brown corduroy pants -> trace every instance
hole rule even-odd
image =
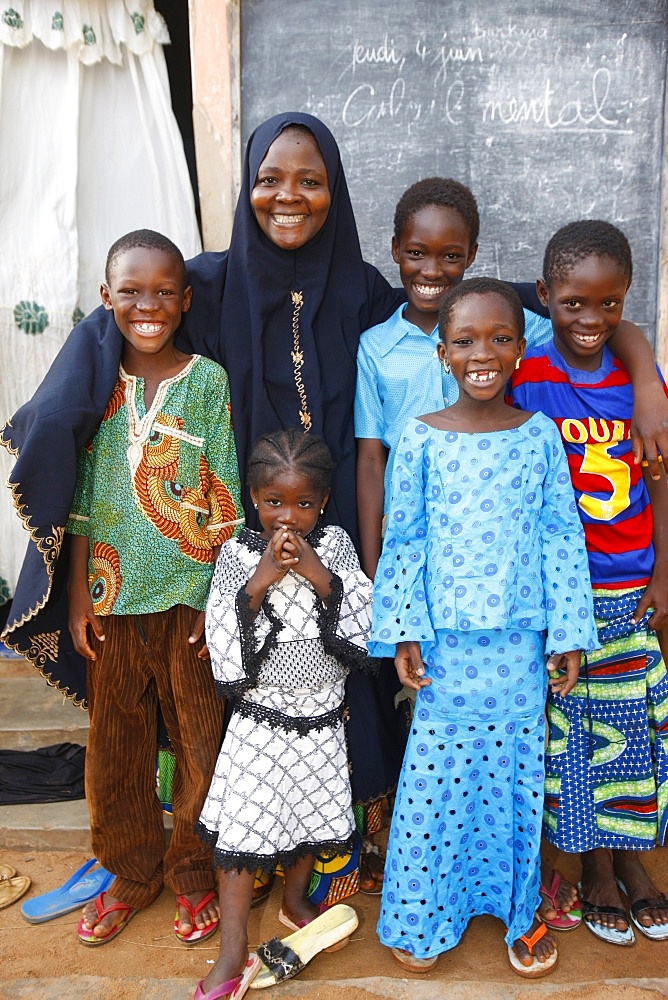
[[[209,788],[221,740],[224,705],[216,693],[209,660],[196,657],[204,642],[187,643],[197,612],[181,604],[163,612],[141,615],[107,616],[104,620],[105,642],[91,638],[98,657],[87,669],[90,728],[86,758],[86,795],[89,809],[93,852],[102,865],[117,877],[108,892],[133,907],[144,908],[157,896],[165,882],[177,895],[214,888],[211,848],[204,846],[193,830]],[[173,786],[173,833],[166,853],[162,809],[156,793],[156,745],[158,701],[176,758]]]

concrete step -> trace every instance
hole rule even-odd
[[[57,850],[80,851],[91,854],[89,819],[86,801],[82,799],[66,802],[12,805],[0,805],[0,850]],[[172,831],[172,816],[163,813],[167,843]]]
[[[34,667],[25,660],[0,656],[0,749],[30,750],[66,742],[86,745],[89,725],[88,713],[74,705],[46,683]],[[0,849],[33,850],[75,850],[91,853],[89,818],[85,799],[62,802],[0,806]],[[165,813],[166,837],[171,835],[172,817]]]
[[[13,668],[6,669],[0,668],[1,693],[0,700],[0,746],[6,749],[30,750],[65,742],[71,742],[86,746],[88,729],[88,713],[75,706],[45,682],[34,668],[29,667],[33,674],[13,673]]]
[[[21,676],[31,677],[37,674],[36,668],[27,660],[17,655],[7,656],[2,653],[3,646],[0,646],[0,677]]]
[[[65,699],[52,687],[48,685],[33,666],[23,659],[0,656],[0,746],[4,749],[31,750],[66,742],[87,745],[88,714]],[[64,802],[0,806],[0,848],[25,850],[78,850],[91,853],[88,811],[84,799]]]
[[[22,850],[70,850],[91,853],[89,819],[86,801],[84,799],[64,802],[14,805],[0,807],[0,848]]]

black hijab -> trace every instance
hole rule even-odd
[[[206,253],[188,264],[193,288],[192,308],[186,319],[185,340],[190,348],[215,358],[226,368],[230,381],[235,438],[243,483],[251,447],[260,435],[282,428],[300,427],[300,404],[292,358],[294,305],[290,293],[302,292],[303,304],[299,312],[299,341],[304,360],[301,371],[313,432],[324,438],[333,454],[337,468],[325,520],[342,525],[357,541],[353,407],[356,376],[356,353],[361,332],[387,318],[402,300],[376,271],[363,261],[352,207],[336,141],[324,124],[308,114],[288,113],[275,116],[257,128],[249,139],[229,250],[223,261]],[[303,125],[313,134],[325,164],[330,190],[331,205],[324,226],[306,245],[294,251],[277,247],[260,229],[251,206],[251,195],[260,166],[274,140],[290,125]],[[216,273],[221,297],[219,330],[211,330],[211,265]],[[254,512],[247,491],[243,492],[248,524],[256,526]]]
[[[253,442],[263,432],[299,425],[299,401],[291,365],[293,308],[290,291],[302,291],[304,301],[299,320],[300,342],[304,355],[302,374],[315,433],[324,436],[338,464],[325,520],[343,525],[356,541],[355,450],[353,418],[357,343],[363,330],[388,318],[402,300],[375,268],[362,260],[352,208],[336,142],[328,129],[316,118],[299,112],[272,117],[254,132],[247,145],[242,186],[228,252],[200,254],[187,263],[194,301],[177,338],[180,347],[218,360],[227,370],[230,382],[233,423],[242,481]],[[73,650],[67,627],[67,538],[62,539],[75,487],[76,456],[99,424],[117,377],[123,339],[111,314],[101,306],[75,327],[32,399],[21,407],[0,432],[0,442],[18,457],[9,479],[17,508],[31,536],[4,633],[7,642],[24,654],[54,686],[78,703],[85,704],[85,663]],[[290,124],[304,124],[313,134],[325,161],[332,203],[325,224],[312,240],[298,251],[280,250],[261,232],[250,207],[250,194],[260,165],[275,138]],[[255,525],[255,514],[246,489],[243,499],[249,524]]]

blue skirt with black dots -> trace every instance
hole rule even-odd
[[[541,819],[543,807],[546,674],[543,632],[497,629],[471,632],[440,631],[425,658],[426,674],[433,682],[419,692],[398,788],[389,841],[378,933],[383,945],[403,949],[420,958],[432,957],[457,945],[471,917],[487,913],[500,919],[507,930],[505,940],[510,945],[529,930],[539,904]]]

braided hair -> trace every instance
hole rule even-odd
[[[257,489],[270,483],[273,477],[283,471],[294,471],[308,479],[312,486],[324,495],[330,489],[334,463],[329,449],[323,440],[317,436],[293,428],[264,435],[255,442],[248,464],[247,477],[248,484],[252,489]]]

